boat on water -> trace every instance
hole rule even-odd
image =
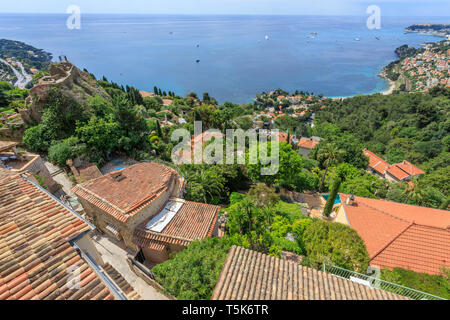
[[[196,63],[199,63],[200,61],[200,59],[198,59],[197,58]]]
[[[355,41],[360,41],[360,39],[361,38],[357,37],[356,36]]]
[[[265,40],[269,40],[269,36],[267,34],[265,37]]]

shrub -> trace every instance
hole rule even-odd
[[[232,192],[230,195],[230,205],[236,204],[237,203],[243,200],[246,196],[243,194],[235,192]]]
[[[411,288],[445,298],[450,300],[450,283],[449,279],[450,273],[450,269],[444,270],[444,275],[432,275],[423,273],[419,273],[409,270],[399,268],[395,268],[391,271],[387,269],[382,269],[381,274],[382,279],[388,281],[392,282]]]
[[[50,161],[51,161],[61,166],[65,166],[68,159],[72,158],[72,147],[66,142],[62,141],[62,142],[52,145],[49,149],[48,153]]]
[[[187,300],[210,299],[214,288],[224,264],[230,245],[227,241],[216,238],[209,238],[199,241],[195,241],[190,244],[188,248],[179,253],[173,258],[154,267],[152,270],[157,276],[157,280],[167,291],[178,299]]]
[[[46,129],[41,125],[36,125],[38,126],[31,127],[26,130],[24,134],[23,141],[24,144],[33,150],[40,152],[47,151],[50,146],[49,140],[51,140],[47,133]]]
[[[370,259],[363,240],[359,236],[356,231],[343,224],[326,222],[321,220],[315,220],[304,230],[303,239],[307,255],[310,260],[318,264],[325,263],[331,263],[339,267],[359,272],[365,272],[369,264]]]

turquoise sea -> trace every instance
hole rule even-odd
[[[192,91],[199,93],[207,92],[221,102],[230,101],[237,103],[248,102],[259,92],[280,88],[292,92],[298,89],[332,97],[374,93],[387,89],[387,83],[377,76],[383,66],[396,58],[394,51],[398,46],[405,44],[417,46],[422,42],[441,40],[437,37],[415,34],[404,34],[403,28],[415,23],[449,23],[450,18],[384,17],[380,30],[369,30],[366,26],[366,16],[253,16],[241,15],[227,16],[197,15],[82,15],[81,30],[70,30],[65,27],[68,15],[0,14],[0,38],[19,40],[53,53],[55,59],[62,54],[79,67],[87,69],[99,78],[104,75],[110,80],[123,84],[130,84],[142,90],[153,91],[153,85],[183,95]]]

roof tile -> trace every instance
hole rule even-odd
[[[339,278],[333,275],[302,266],[294,262],[273,257],[251,250],[236,246],[232,246],[226,259],[225,264],[212,295],[212,300],[244,300],[248,299],[255,300],[396,300],[405,298],[388,292],[373,288],[345,279]]]

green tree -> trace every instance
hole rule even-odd
[[[331,191],[327,200],[323,211],[323,215],[327,217],[329,217],[333,208],[336,197],[337,197],[339,188],[342,182],[342,178],[341,177],[337,177],[333,183],[332,186]]]
[[[56,138],[50,134],[42,124],[40,124],[29,128],[25,131],[23,139],[23,143],[31,149],[40,152],[46,152],[50,146],[52,140]]]
[[[119,138],[120,140],[121,132],[119,123],[114,120],[112,116],[108,116],[107,118],[103,118],[93,117],[84,125],[80,126],[76,129],[76,134],[80,140],[82,142],[87,144],[89,148],[101,152],[104,156],[107,152],[116,150],[119,147],[118,142]]]
[[[343,224],[337,223],[333,223],[320,220],[316,220],[309,225],[304,232],[302,241],[304,242],[308,259],[314,263],[318,264],[325,263],[330,263],[336,266],[359,272],[365,272],[369,264],[370,259],[363,240],[359,236],[355,230]]]
[[[49,149],[49,157],[50,161],[54,162],[59,165],[62,166],[66,166],[66,161],[71,158],[72,158],[72,148],[68,143],[64,142],[60,142],[51,146]]]
[[[342,161],[345,152],[332,143],[326,143],[319,148],[314,151],[313,152],[312,156],[321,163],[325,168],[324,174],[323,174],[319,188],[319,192],[321,191],[329,168],[332,164]]]
[[[279,200],[279,196],[275,193],[275,189],[269,187],[262,183],[258,183],[258,184],[252,186],[249,191],[248,193],[248,197],[252,200],[255,205],[259,207],[270,207],[275,205]]]
[[[202,299],[209,300],[223,268],[230,245],[227,241],[216,238],[209,238],[202,240],[193,242],[184,250],[177,254],[171,259],[155,266],[152,270],[157,276],[157,280],[167,291],[178,299],[183,300],[197,300]]]

